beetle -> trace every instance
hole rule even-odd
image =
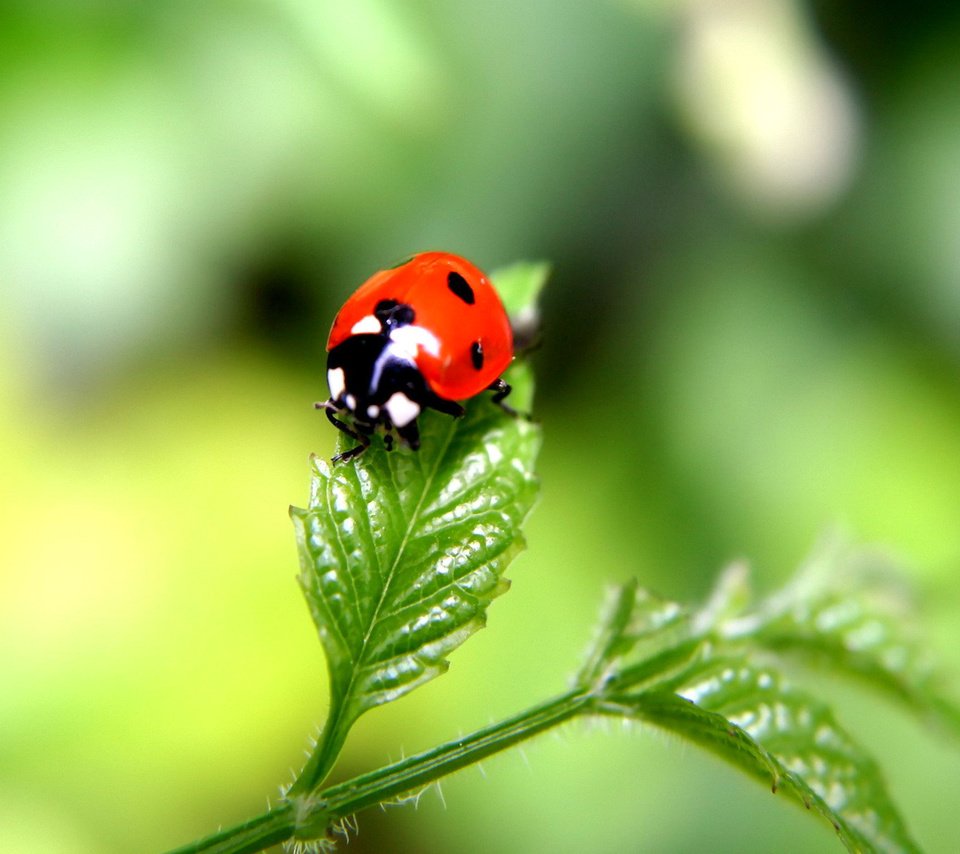
[[[349,297],[334,319],[327,343],[327,382],[331,396],[315,406],[324,410],[331,423],[360,444],[333,457],[334,463],[356,458],[369,447],[372,435],[381,430],[387,450],[393,450],[393,430],[404,445],[416,451],[420,444],[417,418],[428,407],[458,418],[465,414],[460,402],[488,390],[493,392],[492,401],[512,415],[518,414],[503,402],[512,389],[501,376],[514,357],[514,340],[509,317],[490,279],[468,260],[449,252],[420,252],[396,266],[375,273]]]

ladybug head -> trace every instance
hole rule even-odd
[[[436,348],[436,340],[428,331],[412,324],[414,312],[411,307],[393,300],[384,300],[377,304],[374,313],[359,320],[353,327],[353,333],[328,352],[327,377],[330,393],[330,402],[337,410],[350,412],[356,429],[371,434],[379,425],[401,429],[413,423],[433,397],[417,365],[417,354],[420,347],[430,350]]]

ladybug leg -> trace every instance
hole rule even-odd
[[[512,387],[500,377],[488,386],[488,390],[495,392],[490,401],[495,404],[513,418],[522,418],[528,421],[533,421],[532,417],[530,413],[520,412],[504,402],[504,399],[512,392]]]
[[[359,456],[370,446],[370,438],[361,434],[357,436],[361,440],[360,444],[346,451],[332,457],[330,461],[334,463],[346,462]]]
[[[400,438],[410,449],[415,451],[419,449],[420,443],[419,430],[415,419],[402,427],[397,427],[397,433]]]
[[[501,378],[497,378],[487,389],[494,392],[491,401],[513,418],[520,417],[530,418],[528,415],[520,413],[508,404],[504,403],[504,399],[511,393],[512,387]]]
[[[315,404],[315,408],[324,410],[329,421],[341,431],[361,443],[355,447],[332,457],[331,461],[335,463],[347,461],[361,455],[370,445],[370,437],[354,430],[335,416],[336,406],[331,399],[325,402]]]
[[[454,401],[439,397],[431,392],[429,392],[422,396],[421,404],[423,408],[432,408],[438,411],[456,418],[464,417],[465,411],[464,407]]]
[[[505,409],[516,412],[512,408],[501,402],[512,392],[512,387],[500,377],[488,386],[488,390],[495,392],[492,402]]]
[[[336,455],[331,458],[331,462],[336,463],[346,462],[359,456],[370,446],[370,441],[368,437],[362,437],[363,444],[358,445],[342,453]]]

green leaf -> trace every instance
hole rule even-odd
[[[509,315],[515,316],[526,311],[535,310],[539,296],[549,277],[550,267],[546,262],[521,261],[494,271],[490,277],[496,288]]]
[[[839,726],[825,704],[787,683],[770,663],[756,664],[749,639],[725,637],[717,628],[735,617],[737,607],[746,601],[746,579],[742,567],[725,573],[705,608],[690,613],[676,604],[656,599],[632,584],[622,587],[612,599],[598,639],[579,674],[583,685],[593,681],[598,710],[607,715],[619,715],[649,721],[707,747],[754,777],[766,780],[774,791],[785,792],[829,821],[848,850],[917,851],[886,790],[882,775],[871,757]]]
[[[540,294],[549,276],[550,268],[546,262],[532,262],[522,261],[495,271],[490,276],[495,285],[510,318],[514,333],[515,346],[522,352],[527,350],[536,343],[539,334],[540,318],[537,303]]]
[[[448,654],[485,623],[488,604],[509,587],[503,572],[524,544],[520,528],[538,492],[534,465],[540,442],[539,427],[521,418],[511,418],[484,396],[469,401],[462,420],[428,410],[420,417],[421,447],[416,453],[403,448],[387,453],[378,441],[357,460],[335,465],[315,459],[309,507],[291,509],[300,557],[300,582],[327,657],[330,685],[330,709],[321,740],[292,792],[310,791],[327,775],[353,723],[365,711],[403,696],[448,669]],[[515,364],[507,374],[519,409],[530,407],[533,383],[528,365]]]
[[[821,702],[786,682],[775,670],[738,657],[716,658],[706,654],[701,662],[673,684],[675,702],[687,701],[683,714],[666,704],[652,714],[642,701],[643,717],[699,741],[752,774],[768,778],[774,792],[787,791],[830,822],[849,851],[918,851],[888,795],[881,772],[867,752],[838,725],[829,709]]]
[[[676,603],[657,598],[632,581],[611,591],[597,635],[574,682],[585,688],[593,687],[600,694],[614,690],[616,685],[628,685],[634,688],[642,684],[648,676],[662,681],[665,672],[673,666],[686,666],[693,648],[688,642],[692,636],[689,614]]]
[[[820,548],[788,585],[741,615],[718,626],[718,631],[729,638],[747,637],[760,646],[806,660],[819,667],[855,676],[868,686],[908,706],[916,714],[935,722],[960,739],[960,709],[943,693],[942,680],[931,656],[920,640],[918,618],[911,593],[885,557],[877,551],[834,543]]]

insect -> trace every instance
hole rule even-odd
[[[461,257],[443,252],[424,252],[372,276],[346,301],[334,320],[327,343],[327,377],[330,399],[316,404],[335,426],[360,444],[332,458],[335,463],[355,458],[368,449],[373,433],[381,430],[387,451],[393,448],[393,430],[403,444],[415,451],[420,446],[417,418],[428,407],[458,418],[466,412],[459,402],[489,390],[493,392],[492,401],[512,415],[518,414],[503,401],[512,389],[500,376],[515,356],[510,320],[493,285],[482,271]]]

